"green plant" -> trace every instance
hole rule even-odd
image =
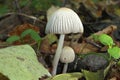
[[[83,74],[79,72],[76,72],[72,73],[66,73],[57,75],[47,79],[45,80],[78,80],[78,79],[83,77]]]
[[[93,37],[95,41],[99,41],[104,45],[110,46],[109,47],[109,48],[113,46],[111,45],[114,45],[113,39],[109,36],[106,34],[102,34],[100,35],[93,35]]]
[[[111,48],[110,49],[109,47],[108,52],[110,55],[111,56],[115,59],[119,59],[120,57],[120,48],[116,46]]]
[[[37,42],[38,46],[38,48],[39,48],[41,40],[41,38],[37,32],[32,29],[28,29],[24,31],[19,35],[21,36],[13,35],[15,36],[11,36],[5,41],[11,44],[17,41],[24,42],[24,39],[22,39],[28,35],[36,42]]]
[[[62,2],[59,0],[34,0],[32,1],[31,2],[31,6],[29,7],[33,8],[37,11],[42,10],[46,10],[52,5],[53,5],[61,6]]]
[[[0,4],[0,15],[2,15],[8,12],[9,11],[8,6]]]
[[[106,34],[103,34],[99,35],[93,35],[93,39],[96,41],[98,41],[102,44],[106,46],[108,46],[108,47],[107,51],[108,55],[104,54],[101,54],[106,56],[107,57],[102,57],[102,55],[100,59],[100,55],[97,55],[100,53],[97,53],[96,57],[94,52],[93,54],[94,55],[88,54],[88,58],[87,56],[83,56],[84,62],[86,59],[85,65],[87,64],[87,66],[91,69],[85,70],[87,69],[82,69],[82,73],[83,73],[85,78],[87,79],[85,80],[104,80],[104,78],[108,72],[112,64],[113,65],[115,63],[117,63],[113,61],[116,60],[120,58],[120,48],[115,45],[113,40],[112,37]],[[96,69],[94,68],[98,69],[95,71],[91,71],[92,69]],[[102,69],[97,68],[99,69],[96,68],[98,67],[101,66],[100,68],[103,67]],[[92,56],[90,57],[89,55],[90,55]],[[86,63],[88,61],[90,62]],[[103,63],[104,61],[104,65]],[[106,60],[103,60],[104,59]],[[108,62],[105,62],[106,61]],[[105,65],[107,66],[104,66]]]
[[[102,45],[108,46],[107,52],[108,52],[110,56],[110,61],[111,59],[111,57],[115,59],[119,59],[120,57],[120,48],[114,44],[114,42],[111,36],[110,36],[106,34],[103,34],[99,35],[93,35],[93,38],[98,41],[100,41],[100,43],[104,44]]]
[[[20,37],[16,35],[10,37],[5,41],[11,44],[12,43],[16,41],[20,40]]]

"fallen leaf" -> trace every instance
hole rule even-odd
[[[44,54],[50,54],[51,52],[50,51],[50,47],[49,40],[47,39],[43,39],[41,42],[40,48],[40,52]]]
[[[38,61],[34,50],[28,45],[22,45],[18,46],[14,46],[1,49],[0,50],[0,73],[5,76],[9,78],[11,80],[37,80],[42,77],[46,75],[49,76],[50,76],[50,74],[47,70],[47,69],[44,68]]]
[[[118,80],[116,79],[118,78],[114,77],[109,80]]]
[[[21,25],[16,26],[16,28],[15,28],[10,32],[8,33],[10,37],[11,36],[16,36],[14,35],[20,36],[22,33],[23,32],[28,29],[31,29],[37,32],[38,34],[39,32],[39,27],[26,23]],[[21,41],[17,41],[13,43],[15,44],[19,45],[18,44],[26,43],[31,44],[35,42],[31,37],[32,36],[28,35],[24,37],[22,43]],[[24,42],[23,43],[23,41],[24,41]]]

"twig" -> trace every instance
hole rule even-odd
[[[97,35],[104,34],[109,34],[113,31],[117,29],[117,26],[113,25],[111,25],[107,27],[101,31],[97,31],[99,32],[93,34]],[[88,40],[92,39],[92,36],[90,36],[87,38]]]
[[[44,24],[46,24],[46,22],[44,22],[35,17],[36,16],[27,15],[23,13],[15,13],[15,14],[27,17],[40,22]]]
[[[101,46],[96,43],[89,40],[85,40],[86,42],[100,49],[101,48],[103,47]]]
[[[41,23],[46,24],[46,22],[44,21],[42,21],[34,16],[28,15],[23,13],[19,13],[11,12],[12,13],[8,13],[3,16],[0,17],[0,20],[4,18],[5,17],[12,15],[18,15],[26,17],[40,22]]]
[[[0,17],[0,22],[3,18],[4,19],[10,16],[12,14],[6,13],[8,14],[5,14],[1,16]]]
[[[13,1],[15,2],[16,11],[20,13],[22,12],[20,7],[19,4],[18,0]]]
[[[20,13],[22,12],[20,7],[19,4],[18,0],[15,0],[15,7],[17,12]],[[21,22],[22,23],[24,23],[24,20],[20,17],[22,16],[17,15],[19,19]]]

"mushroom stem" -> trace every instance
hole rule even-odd
[[[54,57],[53,64],[53,68],[52,75],[56,75],[57,68],[60,57],[61,54],[64,41],[64,39],[65,35],[64,34],[60,35],[60,36],[59,40],[58,45],[55,56]]]
[[[63,68],[63,72],[61,73],[66,73],[67,72],[68,64],[69,63],[65,63]]]

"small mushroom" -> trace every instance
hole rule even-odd
[[[73,49],[71,47],[67,46],[65,46],[62,51],[60,58],[60,60],[62,63],[66,63],[64,64],[63,73],[66,73],[68,65],[68,63],[69,63],[73,62],[75,58],[75,54]]]
[[[62,7],[64,8],[61,8],[54,12],[48,21],[48,23],[47,23],[45,32],[48,34],[52,33],[53,34],[60,34],[60,36],[59,40],[58,45],[55,56],[54,57],[53,64],[53,68],[52,75],[56,75],[57,68],[59,60],[63,46],[65,34],[74,33],[83,33],[83,25],[78,15],[72,10],[68,8]]]

